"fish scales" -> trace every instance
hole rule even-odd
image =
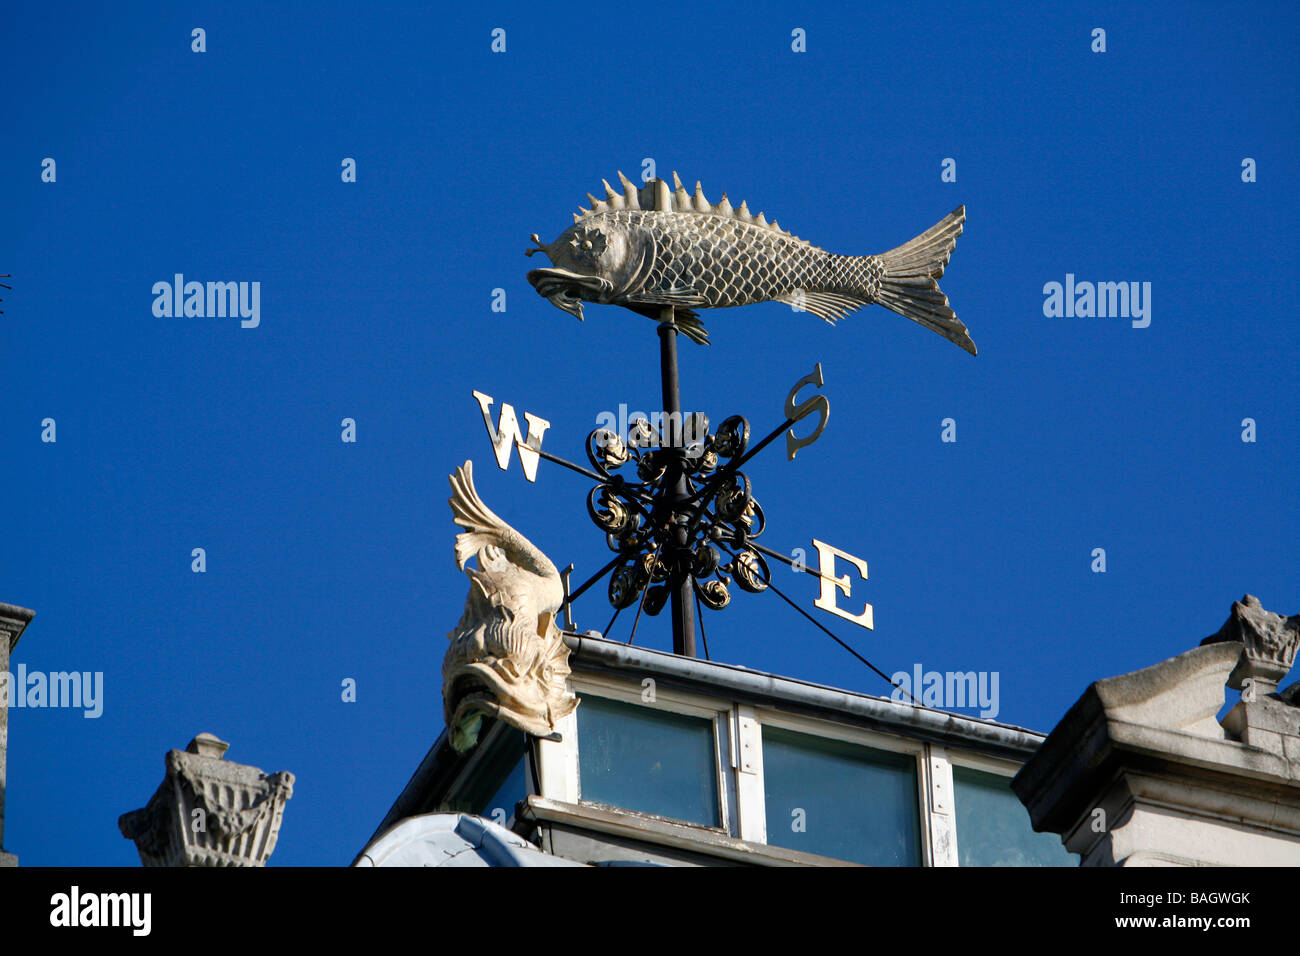
[[[674,172],[674,190],[657,178],[638,188],[620,173],[622,195],[605,182],[607,197],[602,201],[589,194],[592,207],[574,215],[574,224],[548,245],[535,235],[527,254],[544,253],[553,267],[530,270],[527,278],[542,297],[582,320],[584,302],[619,305],[659,320],[670,307],[672,322],[692,340],[707,345],[709,336],[694,309],[742,306],[764,301],[780,301],[832,323],[867,305],[878,304],[940,334],[973,355],[977,351],[966,326],[956,316],[938,285],[966,221],[964,205],[903,245],[877,255],[852,256],[831,253],[750,213],[745,203],[733,209],[725,194],[717,205],[708,202],[698,182],[694,196],[689,195]]]
[[[583,221],[598,229],[602,225],[648,230],[659,240],[659,256],[646,281],[645,289],[659,293],[675,288],[691,288],[708,300],[709,307],[732,307],[776,299],[801,291],[843,293],[873,303],[885,268],[878,256],[848,256],[832,254],[810,243],[763,227],[718,215],[622,209],[614,212],[594,213]]]

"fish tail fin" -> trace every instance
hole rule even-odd
[[[964,224],[965,208],[960,206],[941,221],[908,242],[879,256],[885,269],[875,299],[877,303],[938,333],[973,355],[978,353],[967,328],[956,316],[937,281],[943,274]]]

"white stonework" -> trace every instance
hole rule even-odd
[[[10,669],[10,655],[35,614],[32,610],[7,604],[0,603],[0,676],[0,719],[0,867],[15,867],[19,864],[17,856],[4,850],[5,801],[7,774],[8,715],[10,687],[7,675]]]
[[[136,842],[143,866],[264,866],[276,846],[285,803],[292,795],[294,776],[286,771],[268,775],[254,767],[227,762],[222,758],[229,745],[206,732],[192,740],[185,751],[171,750],[166,757],[167,774],[147,806],[118,818],[122,835]]]
[[[455,538],[456,566],[470,578],[471,586],[459,624],[447,635],[450,643],[443,660],[444,715],[454,749],[463,753],[476,745],[484,716],[493,717],[536,737],[549,737],[557,732],[557,723],[576,709],[577,699],[566,689],[570,652],[554,619],[565,597],[561,575],[546,555],[488,508],[476,492],[469,460],[450,479],[453,495],[449,500],[455,521],[466,530]],[[472,557],[477,559],[478,568],[466,566]]]
[[[1013,789],[1028,808],[1035,829],[1059,833],[1068,849],[1081,855],[1084,866],[1300,866],[1300,683],[1280,693],[1268,693],[1291,666],[1300,637],[1300,616],[1285,618],[1265,611],[1250,595],[1236,603],[1225,628],[1192,650],[1145,669],[1096,682],[1080,698],[1013,780]],[[1216,718],[1225,703],[1225,686],[1245,691],[1221,723]]]

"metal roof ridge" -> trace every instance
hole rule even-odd
[[[585,651],[592,651],[606,663],[636,665],[662,664],[665,670],[678,672],[678,676],[693,677],[698,680],[706,680],[705,675],[691,672],[706,669],[726,671],[779,684],[794,685],[825,694],[837,694],[853,699],[878,703],[902,715],[921,712],[983,727],[994,727],[1033,737],[1036,743],[1046,738],[1044,733],[1022,726],[901,701],[806,680],[754,669],[742,665],[683,657],[674,653],[648,648],[640,648],[589,633],[580,634],[566,631],[563,638],[575,655],[582,656]],[[828,700],[814,701],[823,707],[834,707]],[[773,696],[782,696],[773,688]],[[760,688],[747,688],[756,691]]]

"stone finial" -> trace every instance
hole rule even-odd
[[[264,866],[276,846],[285,803],[292,795],[294,776],[286,771],[267,775],[257,768],[224,761],[229,744],[206,732],[192,739],[185,751],[171,750],[166,757],[166,776],[146,807],[120,816],[119,827],[123,836],[136,842],[143,866]]]
[[[1287,617],[1265,610],[1256,596],[1247,594],[1233,605],[1228,619],[1218,633],[1205,639],[1201,643],[1235,642],[1242,645],[1242,656],[1229,677],[1227,683],[1232,689],[1243,690],[1246,678],[1252,679],[1258,692],[1265,694],[1274,692],[1278,684],[1292,668],[1300,641],[1300,614]]]
[[[229,748],[229,744],[221,740],[212,734],[204,732],[198,735],[190,741],[186,748],[186,753],[207,757],[221,759]]]

